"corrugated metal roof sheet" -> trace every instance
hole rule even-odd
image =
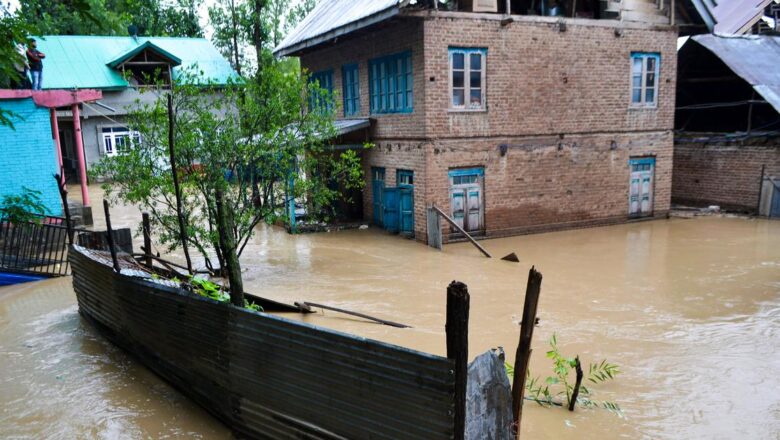
[[[370,127],[370,119],[340,119],[334,121],[334,125],[340,136],[341,135],[356,131],[360,129],[366,128]]]
[[[761,17],[765,8],[773,0],[732,0],[715,2],[708,0],[692,0],[694,5],[711,32],[731,35],[744,33],[758,21]]]
[[[128,84],[117,70],[111,68],[107,65],[117,58],[148,42],[180,59],[182,65],[173,69],[174,78],[178,77],[182,69],[196,65],[203,73],[205,77],[221,84],[226,84],[229,78],[239,78],[231,66],[208,40],[201,38],[144,37],[135,38],[131,37],[86,36],[37,36],[39,50],[45,54],[43,89],[68,89],[75,88],[112,89],[126,88]]]
[[[708,34],[692,36],[691,39],[709,50],[725,63],[732,71],[754,87],[756,91],[780,113],[780,70],[778,63],[780,59],[780,37],[762,35],[758,36],[726,37]]]
[[[274,51],[275,55],[282,56],[291,54],[301,49],[317,44],[322,40],[335,37],[370,25],[386,19],[396,14],[410,0],[321,0],[318,4],[309,14],[279,45]]]

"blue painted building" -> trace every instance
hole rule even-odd
[[[41,199],[47,210],[47,215],[62,216],[62,206],[56,182],[52,176],[58,172],[56,148],[53,142],[49,108],[37,106],[31,97],[15,99],[0,99],[0,109],[15,113],[11,120],[15,127],[0,125],[0,200],[5,195],[21,193],[23,186],[41,192]]]

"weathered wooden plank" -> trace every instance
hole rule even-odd
[[[491,254],[486,251],[473,237],[455,222],[455,221],[434,205],[432,208],[442,217],[454,227],[462,234],[481,252],[488,258],[492,258]]]

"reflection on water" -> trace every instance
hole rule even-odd
[[[608,359],[624,371],[613,383],[594,387],[598,398],[620,402],[627,416],[623,420],[600,410],[565,411],[526,405],[523,434],[532,439],[626,438],[657,439],[777,439],[780,428],[780,286],[780,222],[717,218],[650,222],[485,241],[484,246],[497,257],[516,251],[521,260],[520,265],[483,257],[468,243],[448,245],[442,252],[374,230],[290,236],[275,228],[261,227],[242,258],[246,290],[286,302],[305,300],[341,307],[412,325],[413,329],[395,329],[331,312],[293,318],[438,354],[445,354],[444,319],[446,285],[455,278],[468,284],[472,295],[470,333],[471,357],[499,344],[512,354],[517,343],[526,274],[533,263],[544,275],[539,311],[542,323],[535,333],[531,372],[547,375],[546,340],[556,331],[563,353],[580,355],[584,361]],[[177,437],[226,438],[228,430],[105,341],[79,318],[69,279],[62,279],[0,290],[0,437],[60,438]],[[138,211],[118,210],[116,222],[134,223]]]

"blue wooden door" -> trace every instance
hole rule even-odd
[[[770,210],[770,217],[776,217],[780,218],[780,186],[779,188],[776,183],[773,189],[773,195],[772,202]]]
[[[398,232],[399,228],[399,218],[400,196],[400,189],[396,187],[397,188],[383,188],[383,201],[384,205],[383,216],[383,222],[385,229],[391,232]]]
[[[385,168],[372,167],[372,193],[373,215],[373,220],[374,224],[381,226],[383,225],[383,191],[385,184]]]
[[[414,234],[414,195],[413,187],[402,187],[400,190],[400,208],[399,212],[400,218],[399,229],[401,233],[408,234]]]

